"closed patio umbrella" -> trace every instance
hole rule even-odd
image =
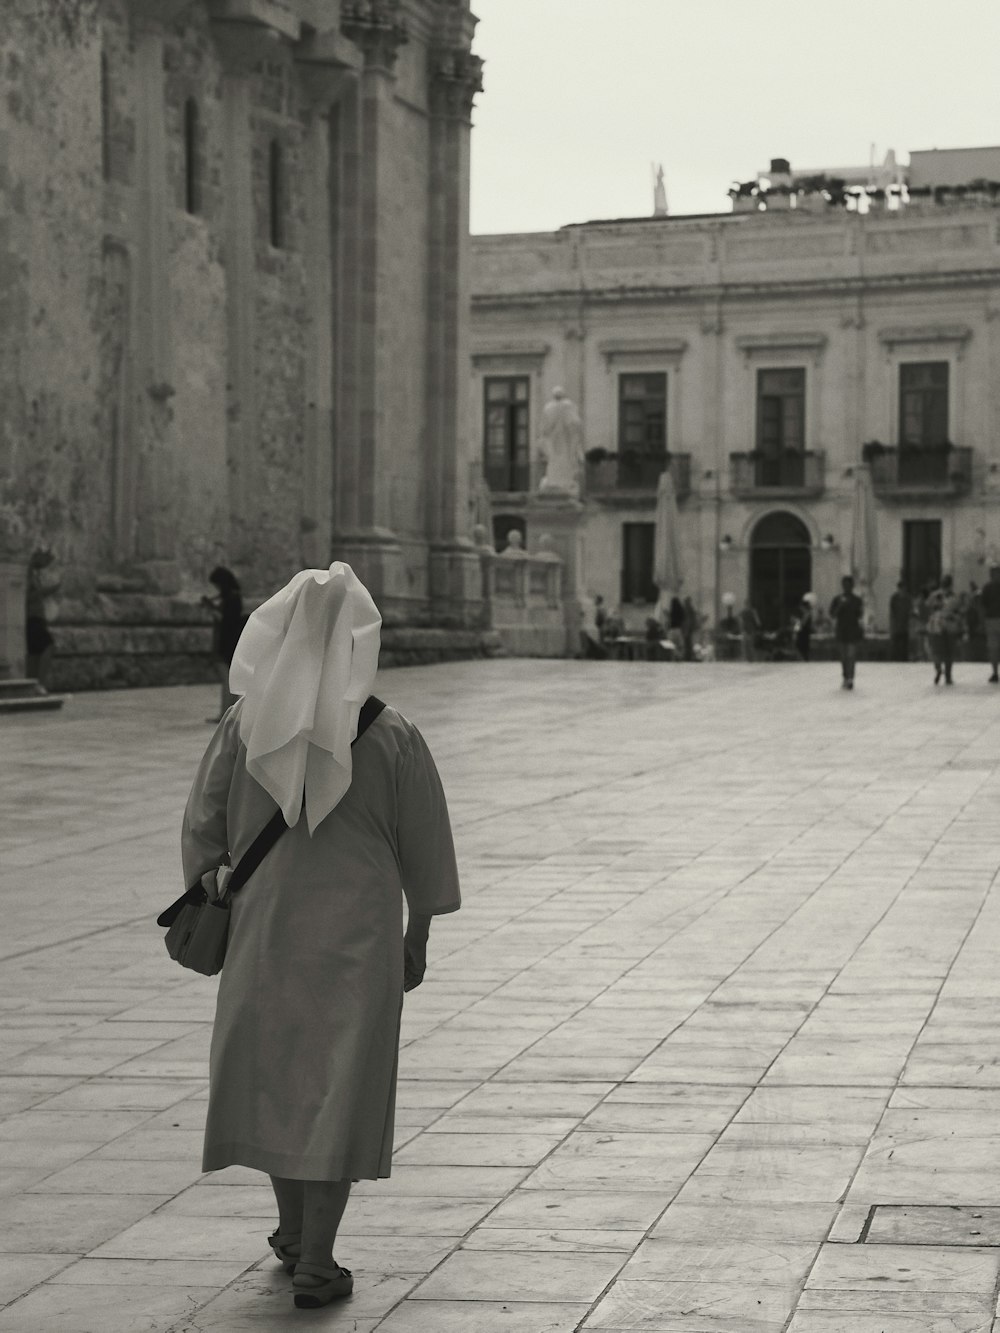
[[[856,476],[852,520],[851,553],[851,570],[857,580],[870,588],[878,575],[878,548],[876,511],[870,471],[868,465],[859,465],[856,469]]]
[[[678,510],[675,486],[670,470],[666,468],[659,476],[655,517],[654,566],[653,576],[661,594],[667,591],[678,592],[682,583],[678,526]]]

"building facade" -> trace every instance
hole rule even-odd
[[[468,304],[468,148],[472,101],[481,84],[468,0],[8,0],[0,33],[0,299],[0,529],[10,558],[51,545],[64,570],[54,678],[71,686],[181,679],[204,672],[206,632],[197,600],[212,565],[230,565],[252,599],[266,596],[302,566],[349,560],[379,600],[388,625],[458,630],[479,623],[480,561],[469,545],[465,422]]]
[[[654,513],[658,475],[669,467],[676,493],[682,591],[714,619],[725,594],[752,601],[767,627],[779,628],[807,590],[828,605],[846,572],[861,576],[876,627],[886,627],[888,598],[901,576],[915,589],[949,571],[962,589],[982,582],[1000,550],[1000,191],[984,183],[981,190],[937,191],[921,202],[872,200],[867,212],[835,205],[825,196],[780,199],[728,214],[570,225],[554,233],[474,237],[472,395],[479,408],[480,442],[470,463],[489,485],[497,540],[512,525],[525,527],[528,550],[537,539],[530,521],[540,415],[554,385],[562,386],[581,412],[586,453],[582,465],[583,591],[644,611],[658,594],[653,575]]]

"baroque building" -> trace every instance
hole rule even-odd
[[[768,629],[782,626],[807,590],[828,606],[843,574],[852,570],[865,584],[876,627],[886,628],[888,598],[901,577],[915,590],[947,570],[964,591],[1000,555],[1000,151],[976,150],[974,181],[955,185],[953,156],[924,154],[912,189],[892,171],[868,187],[820,176],[802,185],[779,160],[768,179],[738,187],[732,213],[592,222],[541,233],[473,237],[472,393],[479,414],[479,439],[471,463],[490,488],[495,540],[517,526],[533,551],[544,519],[536,498],[541,413],[555,386],[562,386],[580,411],[584,440],[579,517],[583,548],[578,589],[629,609],[639,622],[659,593],[654,578],[654,520],[659,475],[669,468],[675,494],[681,588],[715,623],[724,597],[752,600]]]
[[[251,600],[265,597],[299,568],[341,558],[351,562],[381,604],[390,648],[475,652],[482,608],[480,560],[469,543],[464,397],[468,308],[468,166],[471,108],[481,82],[468,0],[6,0],[0,31],[0,398],[0,528],[9,561],[40,545],[55,549],[63,575],[54,680],[69,686],[188,679],[204,674],[207,631],[196,602],[212,565],[233,567]]]

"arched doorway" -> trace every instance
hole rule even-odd
[[[764,629],[774,632],[788,625],[803,597],[811,588],[811,543],[808,529],[798,517],[788,512],[774,512],[765,516],[756,524],[751,537],[750,568],[750,601],[757,611]]]

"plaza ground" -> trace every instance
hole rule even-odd
[[[1000,1279],[1000,696],[980,664],[958,665],[954,689],[933,688],[928,667],[861,664],[854,694],[837,689],[836,666],[495,661],[385,672],[376,689],[424,730],[443,773],[455,825],[466,904],[432,929],[428,981],[406,999],[395,1163],[391,1179],[355,1189],[336,1254],[357,1276],[352,1300],[319,1312],[297,1312],[264,1237],[275,1221],[265,1178],[242,1168],[202,1177],[199,1157],[214,984],[169,962],[152,918],[179,890],[178,823],[216,692],[202,687],[76,696],[59,715],[0,718],[2,909],[0,1008],[0,1333],[227,1333],[312,1328],[388,1333],[780,1333],[991,1333]]]

